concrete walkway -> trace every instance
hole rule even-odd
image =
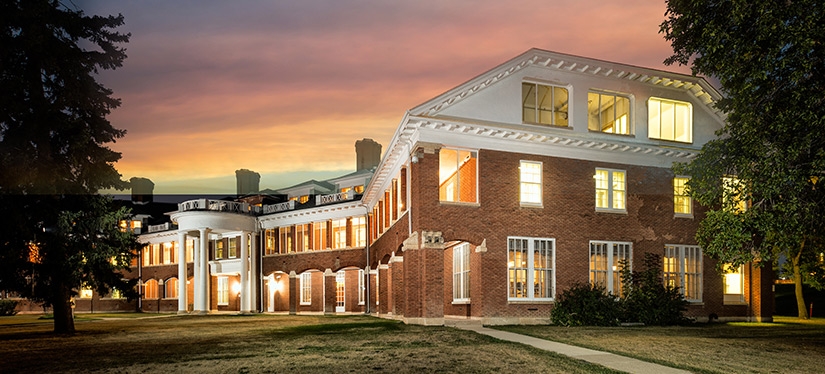
[[[487,328],[478,323],[456,323],[449,326],[490,336],[502,340],[525,344],[548,351],[554,352],[574,358],[604,366],[608,368],[630,373],[647,374],[685,374],[690,372],[665,366],[610,353],[573,346],[514,333]]]

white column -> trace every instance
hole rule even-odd
[[[212,229],[206,228],[200,228],[200,247],[198,251],[200,255],[199,262],[199,270],[198,279],[195,285],[195,292],[198,296],[198,305],[195,306],[195,310],[200,314],[206,314],[209,310],[209,300],[208,296],[209,282],[208,255],[208,236]]]
[[[186,253],[186,233],[182,231],[178,231],[178,251],[177,255],[178,263],[178,314],[183,314],[187,313],[188,302],[187,297],[187,290],[186,286],[187,278]]]
[[[256,298],[259,293],[258,289],[260,283],[258,279],[260,275],[257,269],[258,267],[258,245],[259,239],[254,232],[250,234],[251,241],[250,262],[250,287],[249,310],[257,312],[258,310],[255,302]]]
[[[242,230],[241,237],[241,244],[240,242],[241,249],[240,253],[241,265],[240,277],[241,289],[241,298],[240,305],[241,313],[249,313],[250,298],[249,285],[249,267],[248,232]]]

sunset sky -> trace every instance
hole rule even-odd
[[[372,1],[364,0],[234,1],[73,1],[88,15],[124,14],[126,23],[119,31],[132,33],[123,68],[102,72],[100,79],[123,103],[109,117],[114,127],[128,130],[126,136],[110,146],[124,157],[115,165],[125,179],[137,176],[154,180],[156,194],[193,193],[235,193],[234,170],[245,168],[261,173],[261,188],[282,188],[310,179],[323,179],[351,172],[355,167],[355,140],[367,137],[387,146],[405,111],[534,47],[543,49],[641,66],[687,73],[689,68],[661,64],[672,50],[658,30],[664,18],[664,1],[638,0],[611,1],[595,0],[506,1],[459,0]]]

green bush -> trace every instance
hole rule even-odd
[[[12,316],[17,314],[16,308],[19,302],[15,300],[5,299],[0,299],[0,316]]]
[[[658,325],[663,326],[689,323],[689,320],[682,314],[686,311],[688,303],[680,292],[678,287],[666,286],[661,276],[662,272],[662,261],[658,255],[651,253],[645,253],[642,270],[638,272],[629,271],[627,266],[622,266],[621,276],[624,292],[621,305],[622,311],[622,322],[639,322],[648,325]]]
[[[558,296],[551,315],[551,319],[554,324],[566,326],[614,326],[619,323],[620,309],[617,299],[600,286],[596,285],[577,283],[570,288],[564,291]]]
[[[640,272],[630,272],[625,262],[620,262],[623,295],[619,298],[606,291],[603,286],[578,283],[559,294],[551,314],[551,320],[554,324],[566,326],[615,326],[622,322],[633,323],[642,323],[646,325],[669,325],[684,324],[691,321],[682,315],[686,311],[688,303],[676,287],[665,286],[661,277],[662,265],[661,259],[657,254],[646,253]]]

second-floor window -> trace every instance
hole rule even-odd
[[[626,211],[626,179],[625,171],[608,169],[596,169],[596,173],[594,177],[595,181],[595,200],[596,210],[601,211],[605,211],[622,212]]]
[[[521,161],[519,169],[520,173],[520,202],[522,205],[533,206],[541,206],[542,202],[542,162],[526,161]]]
[[[450,202],[462,202],[473,203],[477,202],[477,153],[474,151],[443,148],[439,151],[439,200]]]

